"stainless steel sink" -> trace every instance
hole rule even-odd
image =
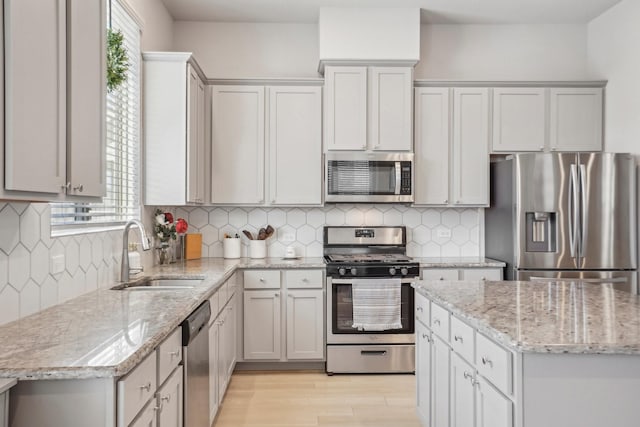
[[[146,279],[124,283],[122,283],[111,288],[113,290],[143,291],[166,290],[192,289],[194,288],[202,283],[202,279],[190,279],[172,278],[170,279]]]

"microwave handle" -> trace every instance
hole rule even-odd
[[[401,187],[401,162],[396,160],[395,165],[395,189],[394,194],[396,195],[400,195]]]

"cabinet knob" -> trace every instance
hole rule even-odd
[[[418,311],[422,312],[423,310],[424,309],[420,306],[419,306],[415,309]]]
[[[139,387],[140,389],[145,390],[148,392],[151,390],[151,384],[149,381],[147,384]]]
[[[544,148],[542,145],[540,148],[539,146],[539,151],[543,151],[544,149]]]
[[[263,278],[259,278],[259,281],[263,283],[265,282],[265,279]]]
[[[551,151],[556,151],[557,149],[557,147],[551,147]]]
[[[456,204],[460,204],[460,200],[456,200],[455,202]]]
[[[156,406],[152,409],[157,412],[161,412],[163,407],[163,405],[161,404],[158,406]]]
[[[433,322],[435,324],[440,325],[441,323],[441,321],[439,319],[435,318]]]
[[[468,372],[469,371],[464,371],[463,375],[464,379],[469,379],[473,380],[473,374]]]
[[[493,367],[493,362],[487,357],[485,356],[481,358],[481,361],[483,365],[487,365],[491,367]]]
[[[446,199],[442,202],[445,204],[448,204],[448,199]]]
[[[70,182],[66,182],[68,183],[64,184],[61,186],[62,190],[66,190],[65,191],[70,189],[71,188],[71,184]]]
[[[180,354],[180,350],[175,350],[177,351],[173,351],[169,353],[169,354],[171,358],[176,357],[178,357]]]
[[[274,295],[275,297],[279,297],[279,293],[276,292]]]
[[[461,336],[457,335],[455,336],[454,337],[454,341],[462,343],[463,341],[463,337]]]
[[[83,186],[81,183],[81,185],[74,187],[73,186],[73,190],[79,192],[83,192]]]
[[[171,395],[168,395],[161,397],[161,401],[169,403],[171,399]]]

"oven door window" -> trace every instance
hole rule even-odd
[[[396,184],[396,161],[342,161],[333,160],[328,162],[328,175],[327,190],[329,195],[394,195],[397,193]]]
[[[385,331],[360,331],[353,327],[353,316],[352,293],[351,284],[332,284],[332,334],[409,334],[414,333],[414,291],[409,283],[403,283],[401,289],[401,320],[402,328]]]

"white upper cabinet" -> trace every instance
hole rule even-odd
[[[411,67],[368,67],[326,66],[325,71],[325,150],[369,150],[392,151],[412,151],[412,90],[413,84]]]
[[[493,131],[492,152],[544,151],[546,136],[546,101],[544,88],[494,88],[493,93]]]
[[[268,87],[269,109],[269,136],[268,140],[269,152],[269,189],[270,203],[276,205],[300,205],[304,204],[319,205],[322,201],[322,167],[321,112],[322,94],[321,87],[304,87],[282,86],[282,87]]]
[[[453,126],[452,165],[453,181],[452,194],[454,205],[489,205],[489,103],[488,88],[453,88],[454,105]]]
[[[231,204],[264,204],[264,181],[265,101],[265,88],[261,86],[212,86],[212,168],[211,199],[212,203]]]
[[[415,114],[415,144],[416,148],[415,167],[416,171],[415,196],[415,205],[466,206],[486,206],[489,202],[489,105],[488,88],[417,88],[415,96],[416,107]]]
[[[145,203],[151,205],[180,205],[205,202],[205,119],[205,89],[202,74],[198,72],[199,68],[190,53],[172,52],[147,52],[143,54],[144,62],[145,185]]]
[[[4,198],[50,201],[63,200],[65,195],[92,197],[102,197],[105,192],[104,155],[105,134],[104,128],[106,65],[106,6],[104,0],[91,2],[67,1],[5,0],[4,5],[4,95],[5,126],[4,153]],[[37,29],[38,37],[34,38],[34,29]]]
[[[450,103],[449,88],[416,88],[415,93],[415,166],[415,181],[414,188],[416,204],[435,205],[445,205],[449,203],[449,159],[450,144],[449,119]]]
[[[519,87],[521,88],[493,88],[493,127],[492,152],[499,153],[525,151],[602,151],[603,109],[602,88],[597,87],[587,88],[583,87],[545,88]]]
[[[602,101],[602,88],[553,88],[549,91],[550,103],[550,118],[549,122],[550,132],[549,144],[551,151],[602,151],[603,116]]]

